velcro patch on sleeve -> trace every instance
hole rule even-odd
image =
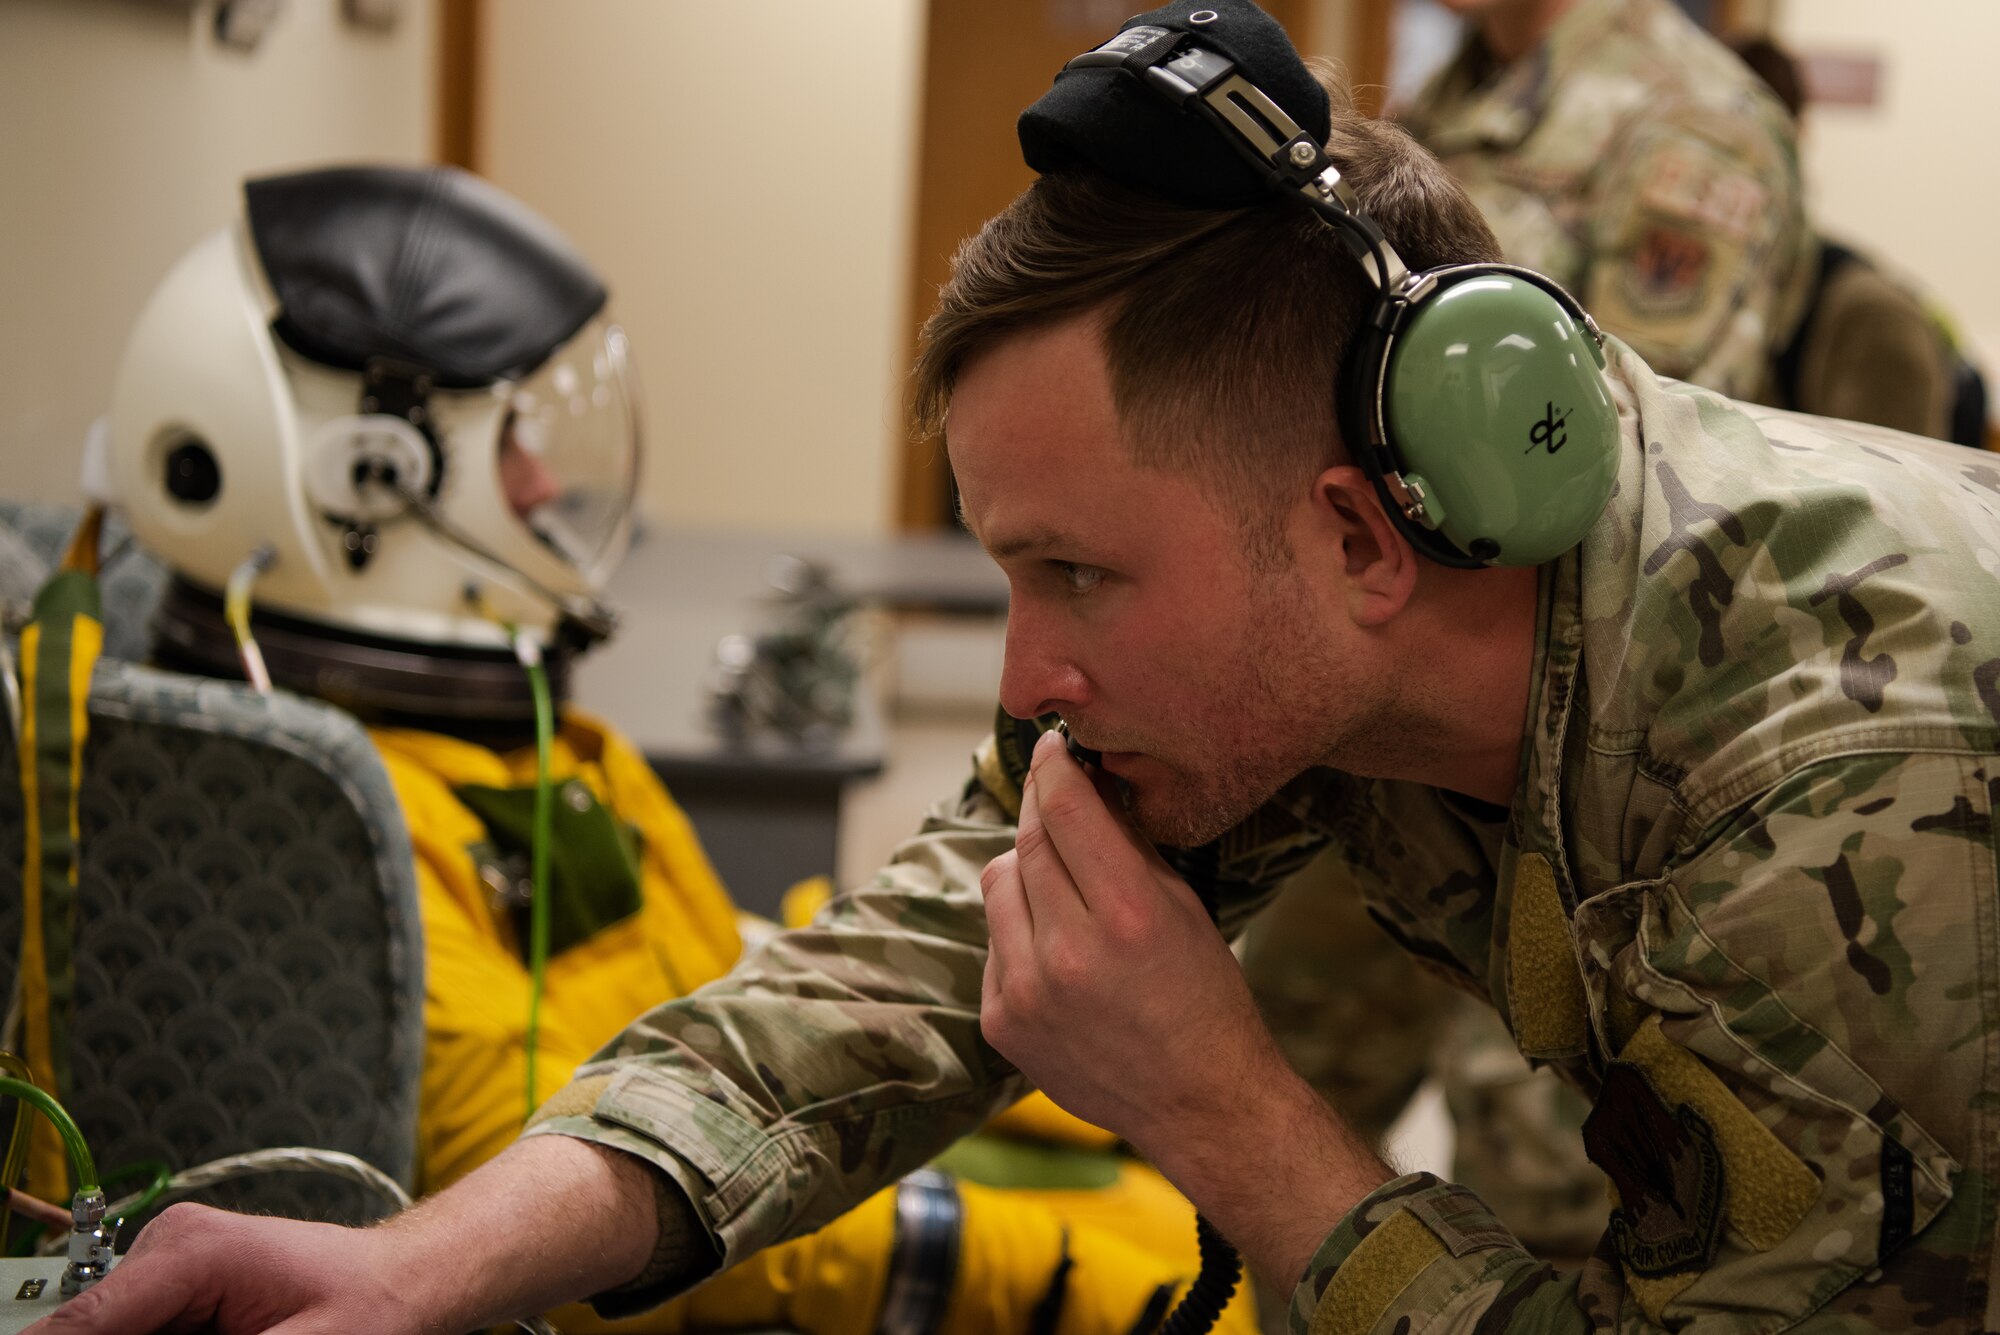
[[[533,1126],[559,1117],[591,1115],[599,1099],[612,1083],[612,1076],[604,1075],[588,1077],[572,1081],[561,1088],[538,1108],[527,1124]]]
[[[1432,1264],[1446,1255],[1446,1246],[1412,1214],[1402,1210],[1367,1235],[1340,1266],[1315,1307],[1309,1335],[1366,1335],[1395,1298]]]

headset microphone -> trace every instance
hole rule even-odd
[[[1323,146],[1330,130],[1329,103],[1277,23],[1246,0],[1173,4],[1129,20],[1112,40],[1069,61],[1049,92],[1023,113],[1018,128],[1028,165],[1044,173],[1083,163],[1131,187],[1194,207],[1241,207],[1282,195],[1301,202],[1330,227],[1366,274],[1377,295],[1344,358],[1335,400],[1343,440],[1376,487],[1386,510],[1417,551],[1455,567],[1539,565],[1577,545],[1603,511],[1615,480],[1620,436],[1598,329],[1574,299],[1550,278],[1516,266],[1466,263],[1412,272],[1373,221]]]

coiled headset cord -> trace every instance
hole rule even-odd
[[[1242,1273],[1241,1259],[1236,1250],[1204,1216],[1197,1214],[1196,1223],[1200,1263],[1196,1279],[1160,1326],[1157,1335],[1202,1335],[1212,1329],[1237,1289]]]

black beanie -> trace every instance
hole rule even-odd
[[[1051,89],[1022,113],[1016,128],[1027,165],[1044,174],[1079,165],[1091,167],[1136,190],[1191,207],[1240,207],[1272,198],[1265,177],[1233,148],[1219,129],[1192,109],[1176,107],[1121,68],[1089,67],[1059,72]],[[1243,78],[1262,90],[1320,145],[1330,131],[1330,103],[1280,25],[1249,0],[1184,0],[1128,19],[1118,31],[1149,25],[1193,34],[1195,44],[1230,58]]]

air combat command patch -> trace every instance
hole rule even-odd
[[[1697,1110],[1684,1104],[1671,1111],[1642,1070],[1628,1061],[1610,1062],[1595,1107],[1582,1129],[1588,1157],[1609,1175],[1621,1202],[1610,1218],[1610,1235],[1618,1257],[1629,1275],[1659,1278],[1707,1268],[1713,1258],[1721,1229],[1723,1197],[1723,1160],[1712,1126]]]

